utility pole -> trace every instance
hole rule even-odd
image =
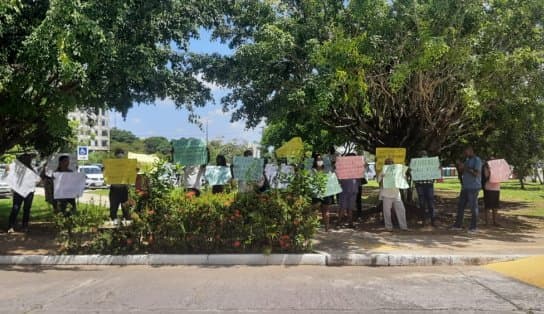
[[[209,142],[208,141],[209,136],[208,129],[208,119],[206,119],[206,144],[207,146]]]

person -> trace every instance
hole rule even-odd
[[[219,166],[223,167],[227,167],[227,163],[226,159],[224,155],[220,154],[221,155],[217,155],[216,160],[216,165]],[[224,185],[213,185],[212,188],[212,194],[216,194],[223,193],[224,191]]]
[[[434,180],[424,180],[422,181],[414,181],[418,197],[420,209],[424,210],[423,225],[425,225],[428,218],[432,227],[435,227],[435,217],[434,194]],[[426,157],[428,156],[426,151],[422,151],[417,154],[421,157]]]
[[[353,213],[357,208],[357,199],[361,185],[361,179],[340,179],[339,181],[342,191],[338,196],[339,210],[338,217],[339,215],[339,224],[342,224],[344,217],[344,212],[346,214],[348,221],[348,228],[354,228],[353,221]],[[355,154],[351,153],[346,156],[356,156]]]
[[[398,222],[401,230],[408,230],[406,219],[405,207],[402,201],[401,194],[399,188],[385,188],[383,183],[384,179],[388,176],[393,175],[392,173],[386,173],[384,168],[377,178],[380,184],[380,194],[379,196],[383,203],[383,210],[385,225],[386,230],[391,231],[393,230],[391,215],[392,208],[394,208]],[[393,160],[389,158],[384,161],[384,165],[393,165]],[[405,174],[407,169],[405,169]]]
[[[135,191],[138,198],[135,209],[136,212],[140,212],[144,209],[145,203],[149,200],[150,184],[149,177],[143,172],[138,168],[137,170],[137,174],[135,182]]]
[[[122,210],[123,216],[123,220],[129,220],[130,218],[128,204],[129,189],[128,185],[124,184],[111,184],[109,191],[110,215],[111,220],[113,225],[118,225],[119,223],[117,216],[117,213],[120,205]],[[121,149],[115,149],[115,158],[124,158],[125,152]]]
[[[328,231],[330,226],[330,209],[334,202],[333,196],[327,196],[322,198],[314,197],[312,200],[313,207],[320,208],[322,215],[322,220],[325,226],[325,231]],[[312,170],[314,174],[318,173],[322,173],[326,172],[325,169],[324,162],[320,154],[316,154],[314,157],[314,162]]]
[[[53,205],[56,212],[60,212],[67,217],[76,212],[76,202],[75,198],[70,198],[68,199],[55,199]],[[61,155],[58,160],[58,166],[55,172],[73,172],[69,169],[70,163],[70,159],[68,155]],[[67,211],[68,205],[71,205],[71,210]]]
[[[17,192],[13,191],[13,199],[12,206],[8,222],[8,235],[15,232],[14,228],[16,227],[17,223],[17,217],[22,206],[23,210],[22,225],[22,229],[24,233],[28,232],[29,228],[30,213],[33,201],[34,193],[35,192],[31,192],[24,197]],[[31,164],[32,162],[33,155],[29,154],[22,154],[16,158],[24,165],[28,168],[34,171],[34,170]]]
[[[472,214],[470,227],[469,228],[469,232],[477,232],[477,224],[479,211],[478,204],[478,195],[481,188],[481,176],[482,162],[480,158],[475,154],[474,150],[470,145],[464,149],[465,163],[459,163],[458,167],[462,175],[462,187],[459,198],[456,221],[455,222],[451,229],[454,230],[462,230],[464,215],[464,211],[467,204],[471,209]]]
[[[482,183],[484,190],[484,202],[485,220],[485,224],[488,225],[488,219],[489,211],[492,210],[492,220],[494,226],[498,226],[497,221],[497,212],[499,207],[500,199],[500,189],[501,185],[500,182],[490,182],[491,170],[488,163],[486,162],[483,167],[482,176]],[[491,156],[490,160],[494,160],[495,158]]]
[[[196,165],[192,166],[187,166],[183,169],[184,173],[184,185],[187,191],[187,196],[196,196],[196,197],[200,196],[201,192],[202,181],[204,177],[206,165]]]

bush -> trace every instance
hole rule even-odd
[[[278,252],[305,252],[311,250],[311,240],[319,225],[319,218],[312,209],[304,178],[293,179],[290,189],[285,191],[274,190],[264,193],[224,194],[213,194],[206,192],[199,197],[187,196],[183,190],[173,188],[160,179],[161,174],[157,170],[149,174],[150,189],[148,194],[132,195],[139,210],[132,213],[133,223],[129,226],[121,226],[117,228],[100,228],[95,217],[82,212],[69,219],[69,224],[59,224],[60,232],[67,253],[106,253],[110,254],[129,253],[214,253],[257,252],[267,253]],[[294,177],[308,175],[300,173]]]

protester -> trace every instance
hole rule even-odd
[[[488,225],[488,215],[491,209],[492,213],[493,226],[498,226],[497,221],[497,213],[500,203],[500,189],[501,185],[500,182],[490,182],[491,170],[488,163],[486,162],[483,167],[482,178],[482,183],[484,190],[484,202],[485,220],[485,224]],[[490,160],[494,160],[495,158],[491,156]]]
[[[220,154],[221,155],[217,155],[216,160],[216,165],[219,166],[223,167],[227,167],[227,162],[225,156]],[[224,193],[224,185],[213,185],[212,188],[212,194]]]
[[[29,193],[26,197],[21,196],[21,195],[14,191],[13,192],[13,199],[11,212],[9,217],[8,228],[8,233],[15,233],[14,227],[15,228],[17,224],[17,217],[22,206],[23,207],[22,228],[23,232],[28,232],[29,223],[30,217],[30,213],[33,201],[34,192]],[[32,162],[33,155],[29,154],[23,154],[17,157],[17,159],[30,170],[34,171],[34,170],[31,164]]]
[[[393,231],[393,227],[391,217],[391,212],[392,208],[394,208],[399,225],[401,230],[408,230],[407,226],[405,209],[404,205],[402,201],[401,194],[399,188],[385,188],[383,184],[384,179],[389,176],[394,174],[384,172],[386,167],[382,171],[378,176],[378,180],[380,184],[380,198],[383,202],[383,211],[385,224],[385,228],[389,231]],[[393,160],[389,158],[384,161],[384,165],[393,165]]]
[[[184,171],[184,187],[186,188],[188,196],[194,196],[198,197],[201,193],[202,182],[204,178],[206,165],[195,165],[193,166],[186,166],[183,171]]]
[[[241,193],[247,193],[260,191],[260,190],[265,184],[265,176],[263,172],[263,175],[259,181],[249,181],[242,179],[238,178],[236,179],[238,186],[238,192]],[[253,151],[251,150],[247,150],[243,152],[243,157],[253,157]]]
[[[330,211],[331,207],[334,202],[333,196],[329,196],[321,198],[316,197],[312,199],[312,203],[315,207],[320,209],[322,214],[322,219],[325,226],[325,230],[328,231],[330,226]],[[324,166],[324,162],[320,154],[316,154],[314,157],[314,162],[312,171],[315,173],[322,173],[326,172]]]
[[[135,182],[135,191],[138,196],[138,200],[136,204],[135,211],[140,213],[144,207],[145,203],[149,200],[150,192],[151,189],[150,184],[149,177],[138,168],[137,171],[138,171]]]
[[[129,186],[125,184],[111,184],[109,192],[110,214],[110,218],[113,225],[118,225],[119,223],[117,216],[117,213],[120,205],[123,215],[123,220],[125,221],[130,219],[128,203]],[[115,152],[115,157],[120,159],[125,157],[125,152],[121,149],[117,149]]]
[[[75,198],[70,198],[68,199],[54,199],[54,207],[56,212],[61,212],[65,216],[69,216],[77,211],[76,202]],[[58,167],[55,172],[74,172],[69,168],[70,164],[70,159],[68,155],[61,155],[58,160]],[[71,205],[71,210],[67,211],[68,205]]]
[[[463,164],[459,163],[458,167],[462,175],[462,187],[459,198],[457,216],[455,224],[450,228],[453,230],[462,230],[464,215],[464,211],[467,204],[471,209],[472,213],[471,222],[469,229],[469,232],[477,232],[477,224],[479,211],[478,204],[478,195],[482,186],[481,177],[482,161],[474,152],[473,148],[469,146],[464,150],[465,160]]]
[[[428,218],[432,227],[435,227],[435,218],[434,195],[434,180],[425,180],[423,181],[414,181],[418,197],[420,209],[424,210],[423,225],[425,225]],[[419,153],[419,157],[428,157],[426,150]]]
[[[340,179],[339,181],[342,191],[338,196],[339,210],[338,217],[339,215],[339,224],[342,225],[345,214],[347,214],[348,224],[348,228],[354,228],[353,221],[353,213],[357,208],[357,199],[361,185],[361,179]],[[349,154],[346,156],[355,156],[355,154]]]

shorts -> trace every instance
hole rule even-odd
[[[484,204],[486,209],[498,209],[500,204],[500,191],[496,191],[484,190]]]
[[[339,198],[339,208],[342,209],[349,210],[353,210],[357,209],[357,197],[358,193],[340,193]]]

